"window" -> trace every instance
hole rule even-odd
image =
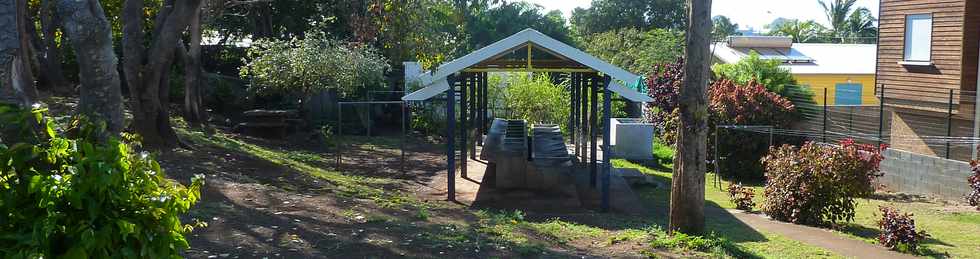
[[[835,105],[862,105],[862,100],[863,86],[858,83],[840,83],[836,84],[835,91]]]
[[[904,57],[904,61],[929,62],[931,59],[932,29],[932,14],[916,14],[906,16],[905,40]]]

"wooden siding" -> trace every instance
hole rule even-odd
[[[947,102],[949,89],[964,90],[974,90],[976,86],[977,66],[977,53],[980,46],[980,22],[980,12],[974,11],[967,16],[967,10],[977,9],[980,4],[972,0],[881,0],[881,9],[878,60],[878,83],[886,85],[888,98],[906,99],[902,101],[931,102]],[[906,16],[913,14],[933,14],[932,62],[936,65],[930,67],[919,67],[903,66],[899,64],[904,58]]]

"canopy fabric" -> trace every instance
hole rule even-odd
[[[432,71],[423,71],[417,74],[406,70],[406,84],[416,84],[424,87],[402,97],[403,101],[422,101],[427,100],[447,91],[450,87],[446,77],[461,71],[485,61],[490,60],[508,53],[516,48],[529,44],[541,48],[546,51],[562,57],[609,76],[613,79],[610,83],[609,90],[631,101],[638,102],[649,102],[653,100],[645,93],[634,90],[623,85],[635,83],[639,76],[608,63],[532,29],[526,29],[515,34],[462,57],[444,64]]]

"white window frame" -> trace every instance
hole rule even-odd
[[[931,65],[932,51],[933,44],[932,39],[934,28],[933,14],[927,13],[925,14],[911,14],[906,16],[903,49],[903,59],[905,64],[910,65]],[[929,30],[921,32],[915,28],[921,29],[925,27],[920,23],[918,27],[913,24],[914,21],[927,22]],[[925,48],[924,50],[920,49],[912,49],[915,48]]]

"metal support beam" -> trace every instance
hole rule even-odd
[[[473,73],[474,79],[469,87],[469,120],[472,124],[466,131],[466,135],[473,138],[467,144],[470,149],[470,157],[472,160],[476,160],[476,141],[480,137],[475,136],[480,122],[477,120],[478,106],[477,88],[479,88],[480,83],[481,73]]]
[[[468,162],[469,158],[467,154],[469,147],[468,139],[467,137],[469,132],[468,123],[468,100],[467,95],[468,89],[472,84],[474,80],[471,74],[464,74],[464,78],[460,87],[460,112],[460,140],[461,144],[460,149],[461,154],[460,155],[461,162],[460,171],[462,177],[467,177]]]
[[[591,96],[590,109],[590,143],[590,172],[591,180],[590,178],[591,187],[595,188],[598,174],[598,145],[597,147],[599,129],[598,122],[599,117],[598,114],[599,102],[598,104],[599,96],[599,81],[598,75],[592,74],[590,77],[590,92]]]
[[[612,114],[611,108],[612,110],[611,102],[612,96],[611,92],[608,88],[611,80],[611,76],[605,75],[602,88],[604,93],[603,106],[603,166],[602,183],[601,190],[602,194],[601,207],[602,212],[608,212],[610,207],[610,189],[611,173],[612,167],[610,161],[612,154],[610,145],[611,141],[611,124],[610,122]]]
[[[953,113],[954,99],[954,89],[949,89],[949,95],[947,117],[947,121],[946,136],[947,136],[945,148],[945,158],[950,160],[951,156],[951,144],[950,139],[952,136]]]
[[[883,83],[881,86],[879,101],[879,117],[878,140],[878,145],[881,146],[884,142],[884,127],[885,105],[886,99],[885,95],[886,87]]]
[[[447,135],[447,199],[450,201],[455,201],[455,145],[454,147],[455,139],[455,120],[456,122],[455,113],[455,94],[456,76],[452,75],[447,78],[450,86],[446,92],[446,96]]]
[[[576,139],[576,127],[578,115],[578,109],[577,105],[578,101],[578,73],[570,73],[570,79],[569,84],[571,92],[570,113],[570,118],[568,130],[570,137],[569,139],[571,144],[575,147],[573,150],[577,150],[578,145]],[[578,152],[573,155],[578,155]]]

